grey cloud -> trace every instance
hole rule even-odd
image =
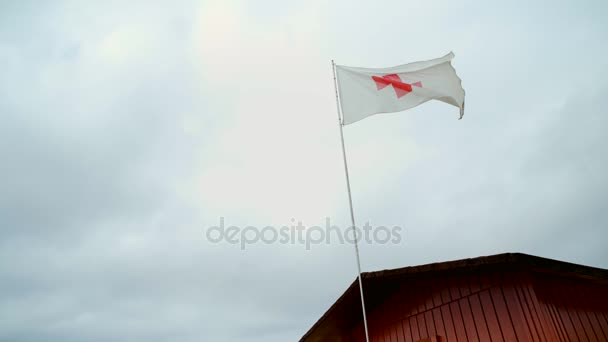
[[[296,245],[254,245],[245,252],[226,244],[212,244],[204,240],[204,228],[217,222],[222,210],[232,213],[236,208],[202,209],[194,197],[209,189],[195,189],[198,171],[235,160],[216,145],[250,104],[237,102],[247,86],[261,81],[260,90],[273,91],[275,85],[303,88],[301,94],[331,82],[327,60],[299,60],[303,70],[327,70],[327,79],[306,78],[286,84],[285,76],[264,72],[273,65],[246,64],[260,80],[249,78],[236,87],[229,82],[217,86],[196,61],[197,29],[197,7],[145,10],[136,3],[118,10],[116,4],[84,6],[69,2],[52,5],[30,2],[25,5],[3,4],[0,13],[0,62],[4,67],[0,81],[0,340],[21,341],[201,341],[285,341],[299,338],[355,278],[352,245],[321,245],[308,252]],[[608,268],[605,246],[607,218],[602,206],[606,201],[606,125],[602,97],[606,90],[603,40],[608,32],[602,16],[603,2],[574,5],[553,4],[546,14],[546,4],[455,4],[427,3],[418,9],[396,2],[361,6],[354,3],[347,17],[342,3],[333,3],[307,14],[305,23],[320,23],[319,37],[304,27],[312,55],[330,55],[349,64],[387,65],[456,50],[456,64],[467,89],[467,113],[461,122],[443,105],[430,103],[407,113],[379,116],[346,131],[348,150],[378,136],[413,143],[419,156],[402,164],[368,165],[351,153],[353,191],[358,221],[405,226],[404,244],[393,246],[361,246],[364,271],[508,251],[520,251]],[[108,34],[129,23],[137,24],[145,38],[153,37],[147,57],[111,63],[100,58],[96,48]],[[298,14],[298,8],[267,3],[254,11],[240,11],[244,33],[259,21],[271,27],[268,32],[286,30],[283,16]],[[324,148],[336,151],[336,162],[322,167],[342,169],[336,132],[333,93],[311,109],[327,112],[329,120],[314,122]],[[279,110],[288,120],[252,127],[259,136],[271,136],[279,130],[302,134],[291,123],[290,110],[261,104],[245,113],[252,116],[259,110]],[[276,148],[277,166],[294,173],[294,182],[321,182],[325,172],[312,172],[316,165],[284,164],[283,150]],[[349,223],[342,178],[338,186],[323,191],[341,191],[335,212],[317,214],[321,223],[328,214],[342,228]],[[266,225],[259,217],[243,215],[229,218],[230,222]],[[298,161],[298,155],[320,153],[304,144],[290,161]],[[243,165],[242,173],[271,167],[267,165]],[[231,139],[244,146],[252,142],[235,134]],[[399,159],[390,148],[376,153]],[[298,179],[297,167],[311,172]],[[282,62],[270,49],[269,61]],[[263,30],[252,38],[269,39]],[[197,118],[193,133],[187,119]],[[308,139],[317,139],[317,132],[307,132]],[[289,42],[291,32],[278,37]],[[247,209],[256,212],[254,200]],[[279,212],[279,217],[299,214]],[[270,181],[264,187],[280,186]]]

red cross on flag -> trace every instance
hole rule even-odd
[[[430,100],[438,100],[460,108],[460,119],[464,113],[464,101],[465,93],[460,80],[451,64],[454,54],[450,53],[446,56],[436,59],[412,63],[389,68],[378,69],[351,67],[336,65],[337,80],[344,125],[350,124],[375,114],[397,112],[412,108]]]

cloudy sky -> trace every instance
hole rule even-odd
[[[404,228],[399,244],[361,244],[362,269],[370,271],[506,252],[520,252],[608,268],[608,176],[608,120],[605,97],[608,90],[608,6],[606,1],[277,1],[210,1],[153,2],[3,1],[0,10],[0,341],[297,341],[356,277],[353,245],[336,243],[306,246],[296,243],[252,243],[243,249],[237,244],[209,241],[205,233],[223,218],[226,225],[263,227],[289,225],[301,220],[305,226],[324,225],[326,219],[345,229],[349,220],[330,59],[351,66],[383,67],[455,53],[454,65],[468,94],[465,118],[458,122],[458,109],[440,102],[428,103],[402,114],[378,115],[344,128],[357,221]]]

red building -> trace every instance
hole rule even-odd
[[[608,270],[579,265],[522,254],[501,254],[491,256],[366,273],[362,274],[367,313],[370,341],[394,342],[441,341],[608,341]],[[365,341],[358,284],[356,279],[347,290],[311,328],[300,340],[305,342],[320,341]]]

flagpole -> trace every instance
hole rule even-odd
[[[346,180],[352,228],[357,265],[358,275],[358,279],[361,301],[366,342],[369,342],[369,337],[366,314],[362,282],[360,260],[358,244],[358,240],[355,222],[352,200],[351,190],[348,170],[343,132],[343,120],[341,116],[341,108],[339,100],[335,62],[332,59],[332,66],[336,99],[338,119],[343,157]]]

